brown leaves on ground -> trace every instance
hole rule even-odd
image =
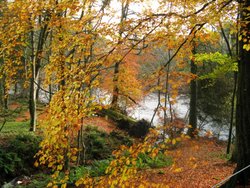
[[[231,175],[236,165],[227,161],[225,157],[225,143],[219,142],[214,139],[201,138],[194,140],[187,140],[182,142],[177,148],[172,150],[167,153],[174,158],[174,165],[170,167],[159,169],[148,170],[141,172],[143,177],[143,181],[151,182],[153,184],[159,184],[164,185],[159,187],[182,188],[207,188],[211,187],[225,179],[227,177]]]
[[[84,119],[84,125],[89,125],[93,126],[98,127],[98,129],[106,132],[109,133],[116,129],[117,129],[113,122],[110,120],[103,117],[99,117],[95,116],[97,117],[89,117]],[[30,115],[28,110],[24,111],[22,111],[15,119],[16,122],[22,122],[26,121],[30,119]],[[45,107],[42,111],[37,112],[38,114],[38,122],[40,123],[49,115]],[[12,110],[14,110],[21,107],[22,106],[18,103],[13,103],[8,107]]]
[[[21,111],[15,119],[16,122],[24,122],[30,119],[30,114],[28,110],[22,110],[22,106],[21,104],[17,102],[14,102],[9,105],[9,109],[12,111],[16,111],[21,109]]]
[[[153,185],[162,185],[158,187],[183,188],[207,188],[211,187],[225,179],[226,177],[230,176],[235,168],[235,164],[228,162],[225,157],[225,143],[219,142],[215,139],[201,138],[190,140],[186,140],[181,142],[177,144],[176,148],[168,151],[167,155],[172,156],[174,160],[174,166],[158,169],[143,170],[139,172],[142,177],[141,181],[145,182],[149,182]],[[102,117],[92,117],[84,119],[84,125],[90,125],[95,126],[104,131],[108,133],[116,129],[116,127],[113,122],[109,120]],[[17,118],[16,121],[23,121],[22,117],[27,120],[29,117],[28,111],[22,113],[21,117]],[[39,121],[42,121],[47,115],[46,110],[38,115]],[[14,109],[18,107],[17,104],[14,104],[9,108]],[[135,182],[139,180],[136,179],[130,181]],[[141,182],[137,183],[141,185]]]
[[[97,127],[98,129],[106,132],[109,133],[116,129],[117,129],[117,128],[112,121],[103,117],[91,117],[84,119],[84,123],[85,125],[89,125]]]

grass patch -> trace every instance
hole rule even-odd
[[[208,155],[213,158],[217,158],[225,160],[230,160],[232,155],[231,153],[229,154],[227,154],[223,152],[213,152]]]
[[[111,160],[110,159],[107,159],[103,160],[95,160],[91,165],[85,166],[81,166],[73,168],[70,173],[70,180],[69,178],[70,183],[73,183],[83,177],[89,176],[94,177],[98,177],[103,176],[105,175],[105,171],[107,167],[108,167]]]
[[[29,123],[28,121],[26,122],[6,122],[6,123],[0,133],[0,136],[1,138],[6,137],[14,136],[20,134],[34,134],[29,131]]]
[[[152,168],[160,168],[172,165],[173,163],[173,161],[171,157],[167,156],[161,152],[160,151],[156,157],[152,158],[147,154],[143,153],[139,154],[138,161],[137,159],[137,164],[136,164],[139,169]]]

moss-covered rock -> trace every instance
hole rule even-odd
[[[105,116],[115,122],[118,128],[122,129],[120,130],[125,130],[131,136],[138,138],[142,138],[146,136],[149,131],[150,126],[151,127],[149,122],[143,119],[138,121],[113,109],[103,109],[98,115]]]

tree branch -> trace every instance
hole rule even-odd
[[[228,50],[229,54],[231,58],[233,57],[232,52],[228,38],[227,38],[223,27],[221,21],[219,21],[220,28],[222,33],[223,37],[225,40]]]
[[[37,83],[35,82],[37,81],[33,81],[37,87],[46,93],[48,93],[54,95],[55,93],[48,91],[44,89]]]
[[[5,117],[4,119],[4,123],[3,121],[2,125],[0,129],[0,133],[6,123],[7,121]]]

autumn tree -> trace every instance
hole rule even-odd
[[[119,77],[119,71],[121,62],[119,59],[116,63],[115,61],[114,70],[113,85],[113,89],[112,100],[111,104],[114,108],[118,108],[118,97],[120,92],[119,89],[119,83],[118,85]],[[120,23],[120,27],[118,33],[119,37],[118,41],[119,39],[121,41],[123,34],[124,36],[125,28],[125,22],[127,18],[128,14],[129,7],[130,1],[128,0],[122,0],[121,3],[121,10]]]
[[[24,71],[23,63],[25,46],[25,40],[24,33],[27,33],[28,28],[26,23],[21,24],[24,20],[27,21],[26,12],[27,14],[27,9],[21,13],[17,8],[17,4],[5,1],[1,3],[2,10],[2,14],[0,18],[1,24],[1,35],[0,39],[1,43],[1,74],[0,78],[1,80],[2,90],[4,98],[4,105],[6,109],[8,104],[7,104],[10,87],[15,84],[17,79],[19,71]]]

